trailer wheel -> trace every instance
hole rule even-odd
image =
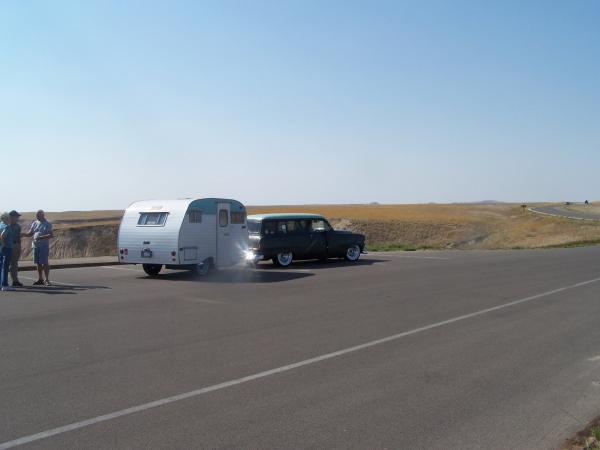
[[[211,258],[207,258],[207,259],[203,261],[203,263],[196,265],[192,270],[193,273],[199,276],[204,276],[208,274],[211,268],[215,267],[214,266],[213,260]]]
[[[287,267],[292,264],[293,259],[293,255],[290,251],[286,253],[280,253],[276,255],[273,259],[273,263],[277,266],[282,267]]]
[[[162,265],[156,264],[143,264],[142,266],[145,273],[151,277],[155,277],[159,274],[162,269]]]

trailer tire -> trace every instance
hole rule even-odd
[[[142,266],[145,273],[151,277],[155,277],[159,274],[162,269],[162,265],[156,264],[143,264]]]
[[[192,270],[193,273],[198,276],[203,276],[207,275],[212,268],[214,268],[214,263],[212,259],[213,258],[207,258],[207,259],[203,261],[203,263],[196,265]]]

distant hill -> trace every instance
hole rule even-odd
[[[506,202],[499,201],[493,200],[481,200],[483,201],[467,202],[455,202],[451,204],[458,205],[499,205],[506,204]]]

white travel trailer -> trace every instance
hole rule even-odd
[[[119,262],[126,264],[142,264],[145,272],[151,276],[157,276],[163,267],[171,269],[189,269],[204,274],[212,267],[222,268],[243,262],[248,245],[248,233],[246,221],[246,211],[244,205],[236,200],[215,198],[202,199],[150,200],[135,202],[126,209],[119,229],[118,242]]]

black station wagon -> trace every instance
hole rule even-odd
[[[334,230],[327,220],[323,216],[312,214],[289,214],[274,214],[252,215],[247,217],[247,223],[249,234],[249,249],[247,253],[247,260],[251,263],[271,259],[276,265],[284,267],[289,266],[294,259],[311,259],[344,258],[349,261],[357,261],[364,250],[365,236],[347,231]]]

